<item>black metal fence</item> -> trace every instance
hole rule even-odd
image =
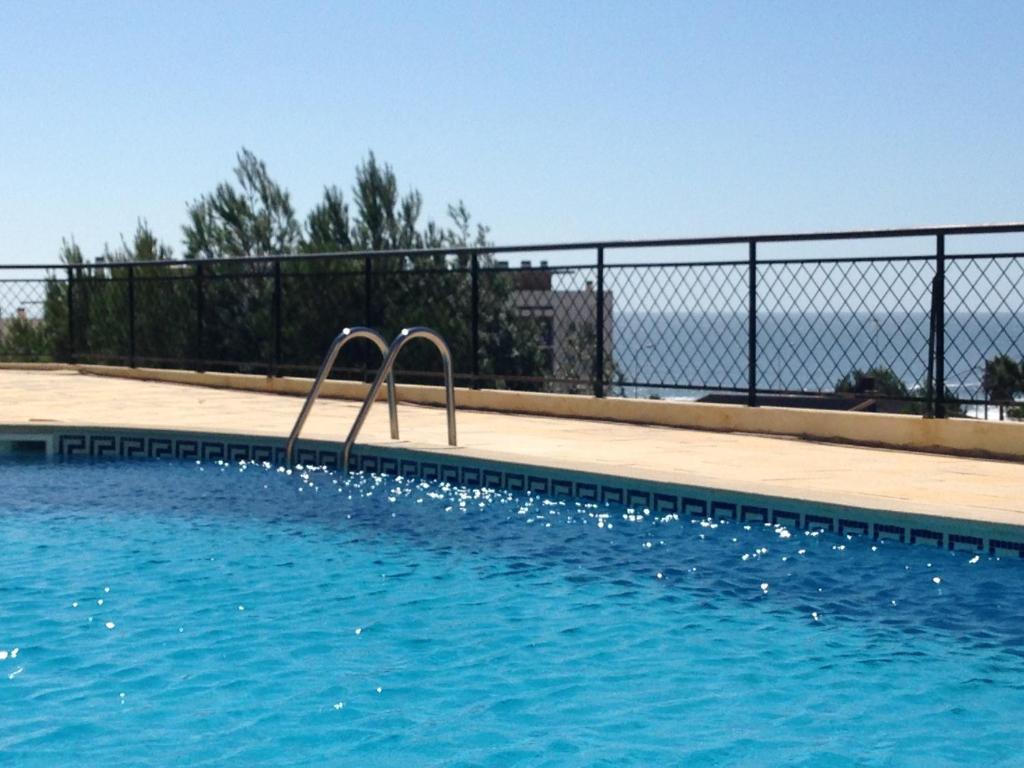
[[[215,260],[0,267],[0,360],[51,360],[280,374],[312,374],[331,339],[345,325],[371,325],[391,336],[407,325],[431,325],[448,338],[461,384],[609,395],[711,397],[755,406],[768,402],[902,410],[932,415],[978,415],[992,403],[1012,407],[1024,386],[1024,248],[1006,248],[1006,240],[1020,241],[1024,224],[456,249],[438,251],[311,254]],[[399,376],[403,381],[436,381],[440,372],[428,349],[410,350]],[[376,366],[375,350],[345,350],[335,375],[365,377]],[[525,256],[545,260],[510,266],[505,260]],[[899,247],[903,255],[880,255],[874,250]]]

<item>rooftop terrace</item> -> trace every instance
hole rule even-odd
[[[451,450],[444,445],[444,411],[436,407],[400,404],[401,446],[423,451],[453,451],[464,456],[785,497],[803,500],[1024,526],[1024,463],[832,444],[794,438],[477,411],[460,408],[458,415],[459,447]],[[299,397],[87,375],[73,370],[30,370],[0,369],[0,427],[54,424],[181,430],[286,437],[302,403]],[[342,442],[359,406],[354,400],[321,399],[315,407],[302,436]],[[381,404],[371,412],[359,442],[388,445],[387,409]]]

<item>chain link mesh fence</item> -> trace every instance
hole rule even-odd
[[[402,327],[426,324],[447,337],[461,385],[586,394],[692,398],[734,396],[734,401],[777,396],[859,396],[905,403],[894,410],[927,413],[934,407],[936,376],[945,371],[942,397],[954,415],[979,415],[989,405],[1018,408],[1024,385],[1024,253],[950,255],[941,264],[937,256],[833,258],[615,264],[574,256],[571,264],[510,267],[491,253],[340,255],[252,260],[82,265],[23,275],[11,267],[0,272],[0,361],[71,361],[311,376],[332,339],[344,326],[371,325],[391,339]],[[429,346],[412,345],[399,362],[400,381],[437,384],[441,362]],[[367,344],[344,349],[333,375],[365,379],[375,373],[381,353]],[[931,333],[941,309],[941,337]],[[757,311],[751,324],[751,284]]]

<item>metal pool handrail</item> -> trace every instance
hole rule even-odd
[[[346,327],[334,339],[322,363],[301,411],[292,429],[286,445],[286,465],[291,466],[295,444],[327,376],[332,368],[341,349],[350,341],[361,338],[370,340],[378,347],[384,359],[388,356],[389,347],[384,337],[374,329],[366,327]],[[398,439],[399,433],[394,376],[389,370],[387,391],[391,438]]]
[[[344,446],[341,466],[347,471],[351,449],[386,376],[393,377],[393,368],[398,355],[407,343],[419,337],[432,342],[441,355],[444,375],[447,416],[448,445],[457,446],[453,370],[450,350],[444,338],[438,332],[426,327],[418,326],[403,329],[393,341],[352,426]],[[394,429],[392,436],[397,437]]]

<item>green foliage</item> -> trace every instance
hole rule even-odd
[[[45,362],[66,359],[68,347],[67,293],[65,283],[53,273],[48,273],[44,283],[43,313],[41,318],[19,317],[0,317],[0,360],[23,360]],[[63,240],[60,252],[60,260],[66,264],[82,264],[81,251],[73,241]]]
[[[0,359],[6,359],[40,361],[50,360],[48,352],[51,346],[48,342],[46,325],[42,321],[16,317],[0,318]]]
[[[149,228],[147,223],[143,220],[139,220],[131,243],[126,242],[122,236],[121,248],[109,255],[106,261],[165,261],[172,258],[173,252],[171,247],[159,241]]]
[[[909,396],[909,391],[903,381],[890,369],[886,367],[873,367],[866,371],[855,369],[842,377],[835,387],[836,393],[860,393],[900,398],[905,398]]]
[[[952,417],[964,417],[968,416],[966,407],[947,386],[944,390],[944,404],[946,415]],[[916,414],[924,414],[932,398],[932,390],[930,384],[926,383],[919,389],[919,396],[922,402],[909,402],[904,410],[905,413]]]
[[[303,251],[310,253],[367,250],[435,249],[433,253],[375,256],[370,261],[367,279],[365,259],[326,258],[282,262],[282,347],[288,364],[307,364],[319,358],[337,331],[345,325],[369,325],[380,328],[389,339],[407,325],[425,325],[435,328],[450,341],[456,372],[469,372],[473,365],[470,333],[471,303],[470,258],[445,252],[453,248],[480,246],[479,265],[485,270],[494,263],[487,253],[487,228],[474,224],[463,202],[448,208],[448,225],[421,221],[422,199],[418,191],[400,195],[397,178],[391,166],[379,163],[372,153],[356,169],[352,211],[338,186],[325,187],[322,199],[305,218]],[[540,375],[541,356],[532,330],[514,307],[512,280],[506,275],[484,271],[480,273],[479,331],[481,375],[492,375],[499,383],[514,385],[504,377]],[[422,381],[435,381],[441,364],[433,348],[419,343],[402,353],[401,368],[423,372]],[[337,366],[350,370],[376,364],[377,352],[354,349],[344,351]]]
[[[244,147],[237,156],[237,165],[234,171],[237,187],[228,182],[221,182],[212,193],[202,196],[187,207],[188,223],[183,226],[186,258],[226,258],[295,253],[302,243],[301,230],[292,206],[289,193],[269,176],[265,163]]]
[[[1015,360],[1006,354],[1001,354],[985,362],[982,379],[982,386],[991,402],[1005,402],[1012,401],[1016,395],[1024,390],[1024,364]]]
[[[59,253],[59,261],[64,264],[71,265],[83,264],[84,260],[82,252],[79,246],[75,243],[73,238],[69,240],[62,238],[62,244]]]
[[[556,390],[572,394],[592,394],[595,383],[597,334],[595,326],[591,323],[578,323],[572,322],[562,355],[561,368],[555,373],[561,378],[568,379],[570,383],[555,385]],[[623,375],[606,345],[603,376],[608,395],[619,396],[624,395]],[[572,383],[572,379],[586,383],[582,384]]]
[[[906,401],[901,410],[905,413],[912,414],[924,413],[928,403],[932,401],[932,391],[928,382],[921,386],[913,395],[920,400],[910,400],[911,392],[903,381],[888,367],[876,366],[864,371],[856,368],[842,377],[834,388],[837,393],[856,393],[874,397],[889,398]],[[948,387],[944,391],[944,402],[947,416],[966,416],[966,411],[962,403]]]
[[[349,258],[284,259],[280,263],[281,354],[285,371],[315,368],[333,336],[344,326],[369,325],[380,328],[389,339],[406,325],[429,325],[449,338],[457,373],[472,370],[470,256],[451,254],[451,248],[477,247],[480,272],[479,315],[480,371],[500,382],[504,377],[537,376],[543,372],[541,355],[532,327],[515,309],[511,277],[487,270],[494,262],[487,253],[487,228],[474,223],[463,202],[448,207],[448,223],[421,222],[422,197],[415,189],[402,194],[394,170],[371,154],[355,170],[351,208],[339,186],[325,186],[322,197],[300,224],[286,189],[271,177],[265,163],[244,147],[238,154],[233,178],[189,204],[183,232],[184,256],[198,266],[133,266],[137,359],[160,365],[202,357],[214,367],[243,371],[267,369],[274,352],[275,267],[272,263],[235,261],[234,257],[291,254],[343,253],[354,250],[431,250],[427,253]],[[143,220],[133,235],[89,265],[74,240],[62,242],[61,262],[74,266],[74,352],[78,358],[102,362],[123,362],[129,345],[129,299],[126,262],[161,262],[171,258],[173,249],[156,238]],[[49,345],[63,359],[72,348],[67,339],[67,295],[59,281],[48,284],[44,323]],[[403,369],[422,372],[424,381],[435,381],[441,362],[428,345],[412,345],[399,362]],[[357,349],[344,351],[338,367],[350,370],[376,364],[376,352]],[[196,310],[200,295],[203,302],[202,350]],[[197,271],[202,263],[201,288]]]
[[[1001,419],[1004,416],[1014,420],[1024,418],[1024,406],[1012,405],[1018,394],[1024,394],[1024,360],[1018,361],[1003,353],[987,361],[984,366],[982,377],[982,386],[989,401],[998,404]]]
[[[357,216],[352,234],[355,247],[360,250],[386,250],[423,247],[423,238],[416,228],[422,205],[422,198],[419,192],[412,191],[399,199],[397,179],[391,167],[386,164],[381,166],[371,151],[367,160],[356,169],[356,181],[354,191]]]
[[[156,264],[173,258],[173,249],[158,239],[144,220],[139,220],[130,239],[122,237],[118,247],[105,246],[102,255],[93,263],[86,263],[77,244],[72,240],[62,242],[61,262],[81,266],[73,271],[74,351],[76,358],[99,363],[125,363],[130,336],[128,268],[120,265],[130,262],[153,262],[154,266],[133,267],[135,290],[135,326],[137,354],[155,361],[173,359],[187,343],[190,323],[186,318],[182,324],[173,322],[181,303],[190,293],[169,269]],[[65,360],[70,351],[67,335],[67,295],[65,286],[54,279],[48,284],[44,315],[48,328],[55,337],[56,357]]]
[[[342,251],[352,249],[351,228],[348,206],[345,202],[343,193],[336,185],[324,188],[323,199],[311,210],[306,219],[304,250],[309,253]]]

